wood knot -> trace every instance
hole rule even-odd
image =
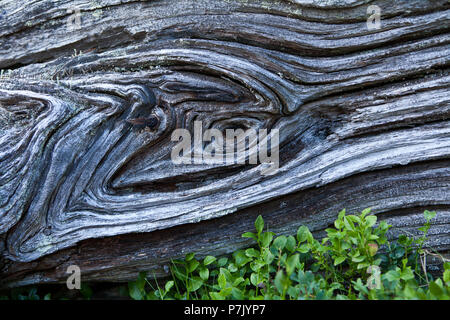
[[[146,128],[148,128],[152,130],[156,129],[159,125],[159,121],[160,122],[158,117],[154,115],[151,115],[151,116],[143,118],[137,118],[125,120],[128,123],[139,129]]]

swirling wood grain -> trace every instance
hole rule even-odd
[[[412,232],[422,221],[419,214],[422,209],[437,209],[438,216],[431,229],[430,244],[443,251],[449,249],[450,187],[449,2],[437,0],[362,1],[358,0],[226,1],[167,0],[155,1],[0,1],[5,13],[0,20],[0,68],[6,69],[0,82],[0,240],[2,283],[10,285],[62,281],[67,264],[80,264],[85,280],[128,280],[140,269],[161,268],[169,259],[188,251],[224,253],[247,243],[238,237],[261,212],[274,231],[290,233],[303,223],[319,233],[330,224],[343,207],[352,212],[368,207],[394,225],[391,237],[405,229]],[[260,175],[260,165],[175,165],[169,157],[174,144],[170,138],[174,128],[192,129],[196,120],[201,120],[206,128],[280,129],[280,169],[272,176]],[[382,8],[382,24],[379,30],[367,30],[367,6],[374,4]],[[80,29],[67,29],[68,9],[77,7],[81,13]],[[134,118],[158,118],[154,131],[133,125]]]

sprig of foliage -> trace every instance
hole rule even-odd
[[[250,300],[273,299],[277,300],[292,299],[450,299],[450,264],[445,262],[443,279],[431,280],[431,275],[423,274],[418,259],[425,253],[424,246],[435,212],[424,211],[425,223],[419,230],[424,234],[416,240],[403,235],[394,243],[387,242],[386,234],[390,226],[384,221],[377,224],[377,216],[370,214],[370,209],[366,209],[359,215],[346,215],[345,209],[340,212],[332,228],[326,229],[327,237],[320,241],[316,240],[310,230],[305,225],[299,228],[296,237],[283,235],[277,236],[272,232],[264,231],[264,219],[259,215],[255,222],[255,232],[245,232],[242,237],[253,239],[255,246],[234,252],[231,256],[217,258],[209,255],[202,260],[196,259],[194,253],[187,254],[184,259],[174,260],[171,267],[172,278],[160,286],[157,279],[150,281],[142,272],[136,281],[129,283],[129,294],[134,299],[187,299],[218,300],[229,299]]]

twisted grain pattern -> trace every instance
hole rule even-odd
[[[12,70],[0,82],[0,230],[3,282],[10,285],[62,281],[67,264],[79,264],[85,280],[128,280],[139,270],[155,268],[158,275],[163,275],[162,265],[173,257],[189,251],[224,253],[247,244],[238,234],[248,230],[257,215],[262,213],[274,231],[290,233],[303,223],[318,233],[329,225],[344,206],[350,213],[370,206],[382,218],[393,224],[392,238],[402,231],[412,232],[423,222],[420,214],[425,208],[439,211],[432,227],[429,244],[443,251],[449,249],[450,191],[449,4],[443,0],[403,0],[395,1],[331,0],[249,1],[181,0],[141,1],[99,0],[95,1],[3,0],[0,5],[6,12],[0,20],[0,68]],[[177,128],[193,129],[194,120],[202,120],[206,128],[280,129],[280,169],[274,176],[261,176],[259,165],[174,165],[170,159],[172,131]],[[154,115],[161,119],[157,131],[138,130],[126,120]],[[374,3],[382,8],[382,22],[380,30],[367,30],[367,6]],[[67,31],[68,8],[81,8],[82,29]]]

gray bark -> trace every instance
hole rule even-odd
[[[370,206],[378,217],[392,224],[391,239],[404,232],[413,233],[424,222],[421,213],[427,209],[439,212],[431,227],[429,245],[445,253],[450,248],[450,181],[449,8],[447,0],[403,0],[393,1],[333,0],[249,1],[187,0],[136,1],[116,0],[76,1],[28,1],[0,0],[0,68],[5,69],[0,84],[0,257],[1,285],[12,286],[65,281],[67,265],[79,264],[84,280],[123,281],[133,278],[141,270],[152,270],[161,277],[169,260],[188,252],[224,254],[249,243],[239,235],[252,229],[253,220],[261,213],[274,233],[292,233],[304,223],[320,236],[344,207],[351,214]],[[173,147],[170,136],[174,128],[192,129],[194,120],[201,120],[209,128],[280,129],[280,169],[275,175],[261,176],[260,165],[174,165],[169,156]],[[129,120],[153,115],[160,119],[157,130],[142,130],[130,124]],[[381,29],[369,30],[367,24],[369,4],[381,7]],[[77,23],[70,9],[80,8],[80,28],[69,29],[68,20]]]

